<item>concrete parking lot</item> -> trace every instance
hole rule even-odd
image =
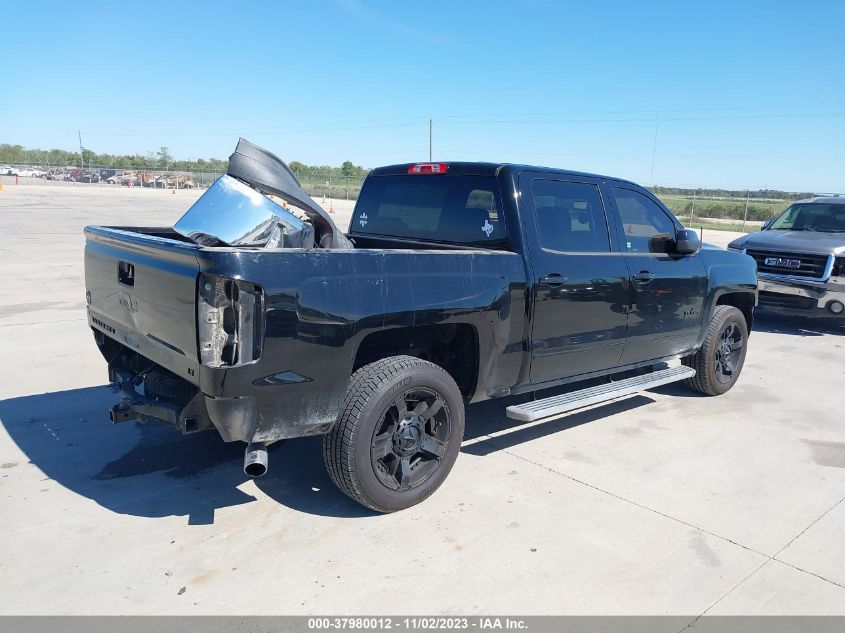
[[[469,407],[466,440],[452,475],[431,499],[409,510],[386,517],[367,512],[335,490],[323,469],[319,438],[272,446],[269,475],[250,481],[242,473],[243,444],[225,444],[213,432],[185,438],[165,425],[109,424],[106,411],[115,398],[106,384],[106,369],[85,322],[82,227],[87,224],[171,225],[199,193],[91,187],[7,186],[0,193],[0,423],[0,613],[9,614],[363,614],[515,613],[527,614],[845,614],[845,430],[842,389],[845,384],[845,338],[841,330],[790,320],[761,318],[751,339],[744,373],[735,390],[720,398],[701,397],[680,386],[670,386],[538,424],[519,424],[505,417],[502,400]],[[348,223],[350,204],[330,203],[341,224]],[[707,231],[704,240],[725,245],[731,236]]]

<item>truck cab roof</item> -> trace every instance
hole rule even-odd
[[[568,176],[577,176],[594,178],[635,185],[637,184],[623,179],[593,173],[571,170],[532,165],[509,163],[500,163],[476,161],[434,161],[428,162],[407,163],[378,167],[369,172],[369,176],[395,175],[409,174],[412,168],[423,165],[445,165],[447,169],[445,173],[457,175],[475,175],[498,176],[504,169],[517,174],[524,171],[537,171]]]
[[[831,195],[827,196],[817,196],[810,198],[799,200],[792,204],[822,204],[845,205],[845,196],[835,195]]]

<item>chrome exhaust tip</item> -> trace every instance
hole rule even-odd
[[[248,444],[246,448],[244,460],[244,472],[247,476],[255,478],[262,476],[268,471],[268,452],[265,443],[261,442],[254,442]]]

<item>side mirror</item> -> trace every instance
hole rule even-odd
[[[773,220],[769,220],[765,222],[764,222],[761,227],[761,230],[766,230],[770,227],[773,222]]]
[[[701,246],[701,242],[698,233],[692,229],[681,229],[676,233],[675,248],[675,252],[679,254],[686,255],[694,254],[700,250]]]

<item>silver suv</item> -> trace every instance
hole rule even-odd
[[[786,314],[845,318],[845,211],[845,196],[824,196],[795,202],[775,219],[765,224],[762,231],[746,235],[730,243],[727,249],[746,253],[756,260],[758,272],[759,306],[765,310]]]

